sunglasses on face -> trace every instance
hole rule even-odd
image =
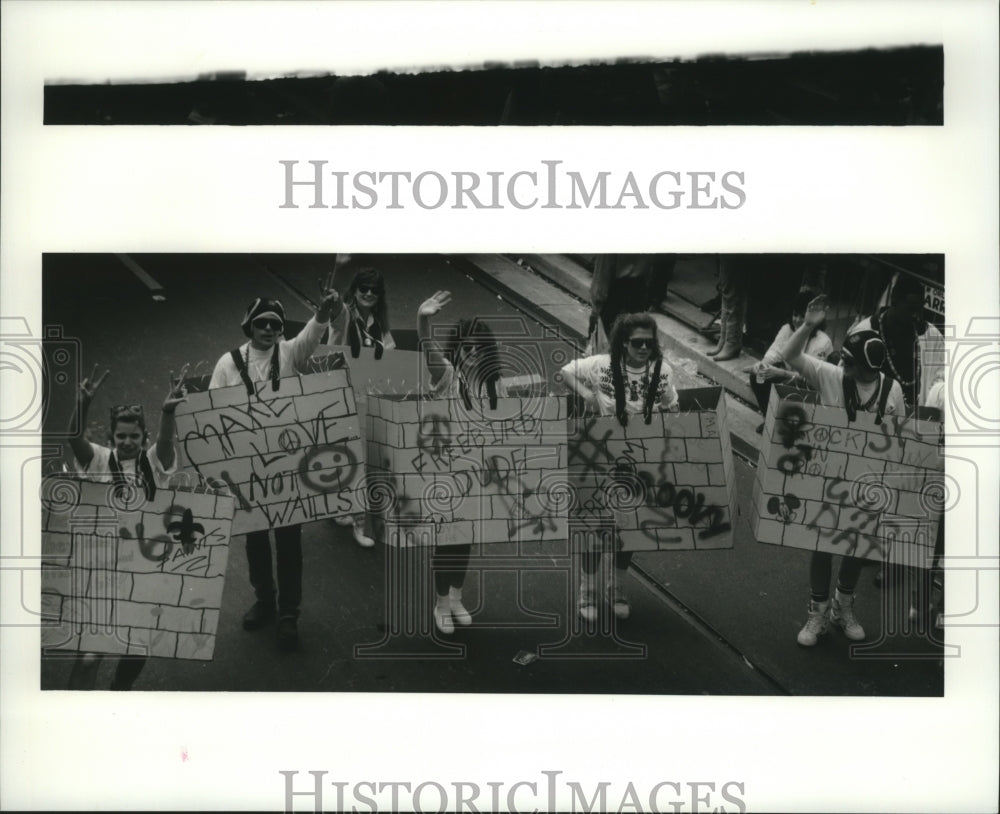
[[[377,295],[377,287],[373,285],[366,285],[362,284],[357,286],[357,292],[362,295]]]
[[[263,330],[281,331],[283,327],[283,323],[278,320],[265,318],[254,320],[253,325],[256,329]]]
[[[637,350],[644,348],[652,349],[655,344],[655,340],[651,338],[633,338],[628,340],[630,347]]]

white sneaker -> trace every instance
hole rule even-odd
[[[436,604],[433,612],[435,625],[440,632],[449,636],[454,633],[454,626],[451,614],[448,610],[443,609]]]
[[[454,623],[460,626],[468,626],[472,624],[472,619],[470,614],[459,599],[450,598],[450,614]]]
[[[808,607],[808,618],[806,623],[797,635],[797,641],[799,645],[810,647],[816,645],[819,636],[825,634],[829,628],[829,621],[828,616],[831,604],[829,600],[819,603],[811,601]]]
[[[579,590],[577,607],[580,617],[588,623],[592,623],[596,622],[598,618],[598,614],[596,592],[593,587],[582,583]]]
[[[375,540],[365,534],[362,527],[356,525],[354,528],[354,539],[360,547],[367,548],[375,547]]]
[[[615,617],[620,620],[625,620],[629,618],[631,610],[629,601],[623,588],[620,585],[608,586],[608,593],[612,606]]]
[[[866,635],[864,630],[854,615],[854,595],[845,595],[836,591],[830,607],[830,622],[841,628],[847,638],[853,641],[859,641],[864,640]]]

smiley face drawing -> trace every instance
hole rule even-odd
[[[299,474],[303,484],[314,491],[323,492],[333,491],[352,483],[357,473],[357,459],[352,450],[344,444],[330,444],[310,448],[303,457],[299,467]]]

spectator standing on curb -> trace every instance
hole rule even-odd
[[[728,257],[721,257],[719,263],[719,290],[721,299],[720,332],[717,345],[707,353],[718,361],[727,361],[738,357],[741,352],[747,301],[747,283],[745,269],[737,268],[733,259]]]
[[[597,256],[590,288],[592,308],[590,331],[592,338],[598,329],[598,320],[603,334],[597,333],[599,339],[591,343],[591,352],[595,353],[607,353],[607,341],[616,318],[621,314],[649,311],[659,307],[666,295],[674,264],[672,256],[611,254]]]

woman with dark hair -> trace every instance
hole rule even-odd
[[[389,323],[385,281],[381,272],[372,267],[364,266],[357,270],[343,296],[342,307],[332,316],[328,345],[348,345],[354,357],[358,356],[362,347],[373,347],[375,359],[381,358],[384,351],[395,349],[396,345],[389,327]],[[336,518],[335,522],[342,526],[352,526],[354,539],[361,547],[370,548],[375,545],[374,539],[365,533],[365,519],[363,513]],[[338,255],[334,268],[350,263],[349,256]]]
[[[389,324],[385,282],[381,272],[371,267],[362,267],[354,275],[343,297],[343,307],[332,317],[329,344],[350,346],[356,356],[362,346],[375,348],[375,358],[380,358],[383,351],[396,348]]]
[[[443,345],[432,339],[430,319],[452,300],[449,291],[438,291],[418,308],[418,332],[425,354],[430,380],[424,390],[424,397],[430,399],[461,399],[467,408],[471,408],[473,398],[488,397],[491,408],[496,408],[498,398],[506,396],[501,374],[500,356],[495,337],[483,321],[462,319],[448,333],[448,339]],[[466,626],[471,625],[471,616],[462,603],[462,593],[471,553],[471,544],[458,544],[435,550],[432,561],[436,600],[433,614],[436,627],[444,634],[453,634],[455,625]]]
[[[771,345],[760,362],[750,370],[750,384],[762,414],[766,416],[772,385],[777,384],[798,387],[807,387],[805,379],[797,372],[789,368],[784,360],[783,352],[788,341],[796,329],[803,323],[808,305],[822,293],[817,289],[805,287],[798,292],[793,301],[790,319],[780,328]],[[833,351],[832,339],[824,332],[825,322],[814,328],[808,339],[804,353],[819,360],[826,360]],[[763,429],[763,424],[758,427],[758,433]]]
[[[647,313],[621,314],[614,322],[609,339],[609,353],[573,360],[561,370],[564,382],[584,399],[587,405],[602,416],[614,415],[624,427],[631,416],[642,416],[647,424],[651,422],[654,408],[661,411],[677,409],[678,396],[672,381],[672,370],[664,361],[656,336],[656,321]],[[600,563],[602,551],[586,551],[582,553],[582,578],[578,600],[578,612],[585,621],[594,622],[598,615],[595,579]],[[614,575],[608,580],[607,591],[615,616],[624,620],[630,615],[630,606],[623,586],[624,577],[632,558],[632,552],[615,552]]]

